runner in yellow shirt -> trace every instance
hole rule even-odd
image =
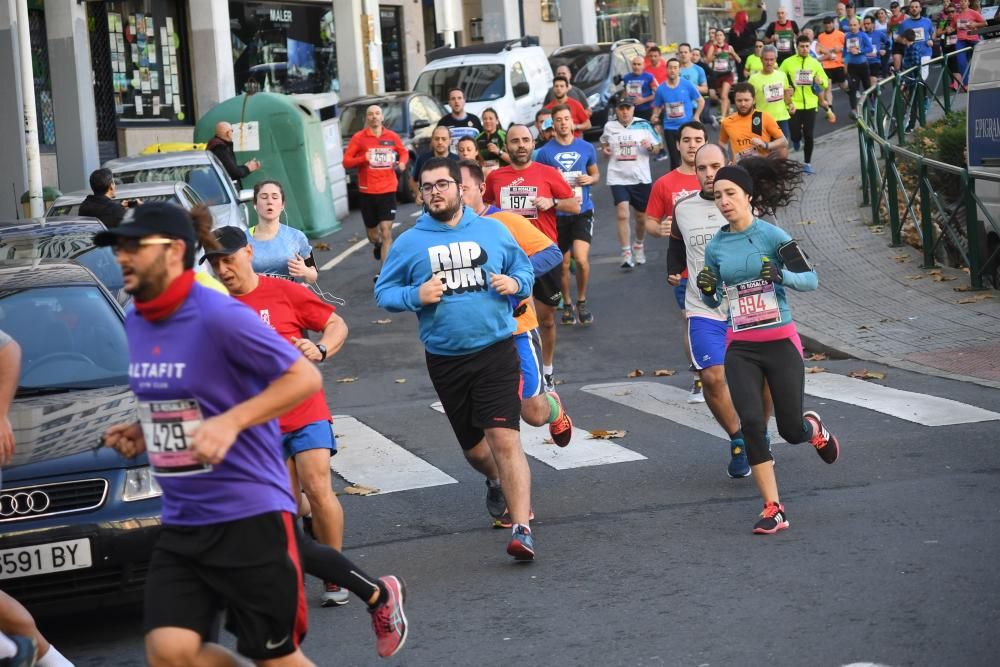
[[[722,120],[720,128],[720,144],[729,146],[731,160],[737,161],[749,156],[765,156],[773,153],[778,156],[787,152],[787,142],[775,120],[765,111],[759,111],[754,108],[755,91],[753,85],[743,82],[733,87],[736,113]]]
[[[792,102],[792,89],[787,75],[777,68],[777,49],[772,45],[767,45],[762,50],[761,58],[763,66],[763,71],[750,77],[748,81],[754,88],[756,92],[756,110],[769,113],[781,128],[783,136],[788,136],[790,132],[789,120],[794,109]],[[787,154],[779,154],[779,157],[787,157]]]
[[[782,63],[781,69],[793,86],[792,100],[795,110],[790,119],[790,137],[795,151],[799,151],[800,145],[804,137],[804,172],[808,174],[814,173],[811,163],[814,143],[814,128],[817,109],[820,105],[820,100],[813,87],[818,86],[821,91],[829,87],[829,80],[821,63],[809,55],[810,43],[808,36],[802,35],[797,40],[797,52]]]

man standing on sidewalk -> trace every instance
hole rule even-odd
[[[521,300],[530,296],[533,277],[531,262],[500,222],[482,218],[462,204],[462,175],[457,163],[436,157],[426,163],[418,179],[427,212],[418,218],[414,227],[402,234],[375,286],[376,304],[392,312],[416,312],[430,377],[468,462],[488,479],[500,479],[511,519],[512,534],[506,551],[517,560],[533,560],[535,551],[530,525],[530,470],[519,439],[521,403],[518,390],[521,378],[519,358],[512,335],[515,329],[511,299]],[[510,132],[520,130],[531,139],[524,126],[513,126]]]
[[[347,168],[358,168],[359,203],[368,239],[373,247],[373,255],[378,268],[383,257],[388,254],[393,241],[392,228],[396,212],[397,173],[404,173],[409,155],[398,134],[383,126],[383,112],[379,106],[371,105],[366,110],[366,127],[353,136],[344,152],[343,165]]]

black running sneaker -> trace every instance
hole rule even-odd
[[[830,464],[834,463],[839,457],[840,448],[838,439],[826,430],[822,423],[819,415],[813,411],[808,411],[803,414],[803,418],[812,426],[813,431],[813,435],[809,442],[816,448],[818,454],[825,463]]]
[[[486,503],[487,509],[491,517],[495,520],[499,520],[504,514],[506,510],[506,503],[501,486],[491,486],[488,480],[486,483],[487,487]]]
[[[773,534],[781,530],[788,528],[789,524],[783,506],[779,503],[770,502],[765,505],[763,512],[761,512],[759,521],[754,525],[753,533],[758,534]]]
[[[586,301],[577,301],[577,311],[579,323],[585,326],[591,325],[593,323],[594,317],[588,306]]]

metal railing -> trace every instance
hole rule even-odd
[[[912,220],[921,240],[923,251],[923,268],[934,268],[935,254],[944,238],[948,238],[969,270],[972,289],[982,289],[984,272],[1000,261],[1000,248],[985,258],[986,239],[985,224],[1000,236],[1000,226],[975,192],[976,181],[1000,182],[1000,174],[953,165],[925,157],[906,147],[906,128],[918,122],[924,128],[930,103],[936,105],[946,114],[952,111],[954,92],[950,89],[951,77],[947,62],[961,53],[971,54],[971,47],[942,56],[879,81],[861,94],[857,122],[862,173],[863,206],[871,206],[873,224],[884,225],[880,206],[885,201],[892,247],[901,247],[901,231],[907,220]],[[962,194],[958,202],[946,202],[936,191],[930,179],[931,172],[951,174],[960,178]],[[899,170],[900,159],[916,164],[918,185],[909,191]],[[940,64],[936,82],[924,80],[917,70]],[[935,238],[934,212],[940,216],[942,233]],[[885,95],[891,86],[891,96]]]

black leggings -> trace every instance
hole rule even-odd
[[[763,394],[765,379],[770,390],[779,433],[786,442],[794,445],[812,438],[812,427],[803,419],[802,412],[804,393],[804,366],[801,354],[790,339],[767,342],[755,342],[733,341],[728,347],[725,357],[725,373],[732,400],[740,420],[750,465],[755,465],[773,460],[765,440],[767,425],[764,413]]]
[[[790,131],[792,143],[797,144],[804,140],[803,148],[804,152],[804,162],[810,164],[814,146],[814,129],[817,109],[797,109],[790,119]]]
[[[869,79],[870,75],[868,64],[848,64],[847,71],[851,104],[851,108],[856,110],[858,99],[863,91],[869,87],[870,83]]]
[[[369,576],[340,552],[315,540],[303,531],[296,521],[296,534],[302,568],[306,573],[345,588],[366,602],[380,589],[378,579]]]
[[[663,128],[663,133],[664,147],[669,156],[671,170],[678,168],[681,164],[681,157],[679,149],[677,147],[677,142],[679,138],[679,130]]]

